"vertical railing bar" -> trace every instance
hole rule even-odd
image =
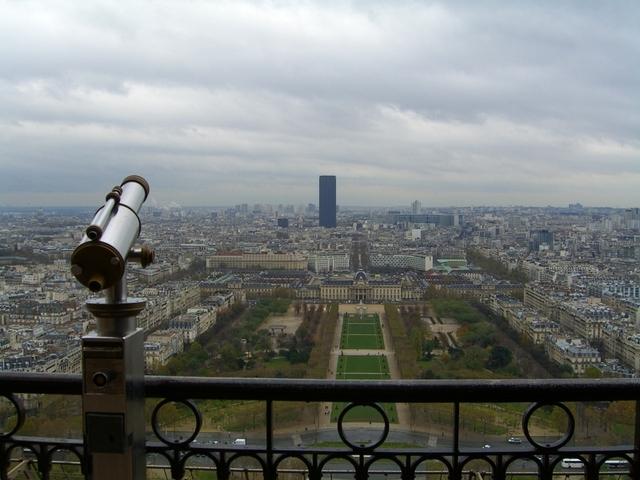
[[[319,472],[318,469],[318,456],[317,452],[313,452],[311,457],[312,459],[312,464],[311,469],[313,469],[309,471],[309,475],[308,475],[310,480],[316,480],[316,478],[320,478]]]
[[[273,470],[273,400],[266,400],[266,437],[267,459],[268,476],[266,477],[271,479],[275,478],[275,473]]]
[[[5,480],[8,478],[8,473],[7,473],[10,461],[11,449],[7,449],[5,442],[0,442],[0,463],[1,461],[0,468],[0,479]]]
[[[502,454],[498,454],[496,458],[496,463],[492,478],[494,478],[497,480],[505,480],[506,478],[506,469],[504,463],[504,459]]]
[[[454,424],[453,441],[453,445],[454,453],[457,454],[459,453],[459,439],[460,417],[460,404],[456,401],[454,404]]]
[[[454,421],[453,444],[453,453],[452,460],[454,472],[454,478],[461,476],[461,472],[459,469],[459,440],[460,418],[460,404],[457,400],[454,404]]]
[[[50,476],[50,471],[52,467],[52,453],[46,452],[46,448],[44,445],[40,445],[38,452],[38,470],[41,474],[42,480],[49,480]]]
[[[226,480],[230,477],[229,472],[230,470],[228,465],[226,461],[226,455],[224,451],[221,451],[220,453],[219,460],[218,475],[222,480]]]
[[[552,479],[553,475],[553,471],[550,468],[549,455],[546,453],[544,453],[543,458],[543,466],[542,479],[544,480],[548,480]]]
[[[634,451],[632,468],[632,472],[631,478],[639,478],[640,474],[640,400],[636,400],[635,405],[635,420],[634,443]]]
[[[412,464],[410,455],[405,456],[405,475],[403,476],[403,480],[415,479],[415,474],[411,469],[411,464]]]
[[[587,478],[590,480],[598,480],[599,474],[597,467],[597,459],[595,453],[592,453],[587,456],[588,460],[587,469]]]

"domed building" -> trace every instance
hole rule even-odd
[[[354,282],[360,282],[358,281],[364,282],[368,282],[368,278],[366,272],[363,270],[358,270],[354,277]]]
[[[421,285],[415,283],[402,276],[376,276],[372,279],[365,271],[359,270],[352,278],[348,275],[326,277],[320,281],[319,290],[319,300],[329,302],[355,302],[374,303],[397,302],[405,300],[418,300],[423,298],[424,290]]]

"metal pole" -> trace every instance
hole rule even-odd
[[[632,478],[639,478],[640,472],[640,401],[636,399],[635,403],[634,442],[634,453],[632,463],[630,470]]]
[[[136,328],[135,316],[144,308],[145,300],[127,297],[124,277],[106,292],[105,298],[86,301],[89,310],[96,318],[98,330],[82,338],[83,370],[83,420],[85,445],[88,452],[90,478],[94,480],[120,479],[129,480],[140,480],[145,478],[145,455],[144,394],[143,390],[144,372],[144,335],[142,329]]]

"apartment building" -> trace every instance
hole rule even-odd
[[[569,338],[558,338],[546,343],[546,352],[550,359],[562,365],[568,365],[572,370],[574,374],[583,375],[587,367],[596,365],[601,362],[601,356],[597,349],[590,346],[581,339]]]
[[[210,270],[307,270],[308,264],[308,260],[305,256],[295,253],[229,253],[210,256],[206,258],[206,267]]]

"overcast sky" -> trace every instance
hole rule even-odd
[[[578,201],[586,205],[640,206],[640,1],[401,2],[270,2],[218,1],[91,2],[86,1],[0,2],[0,205],[98,205],[109,188],[128,174],[141,174],[150,181],[154,204],[225,205],[240,203],[317,203],[318,174],[338,176],[338,202],[343,205],[400,205],[418,198],[425,206],[466,205],[564,205]]]

